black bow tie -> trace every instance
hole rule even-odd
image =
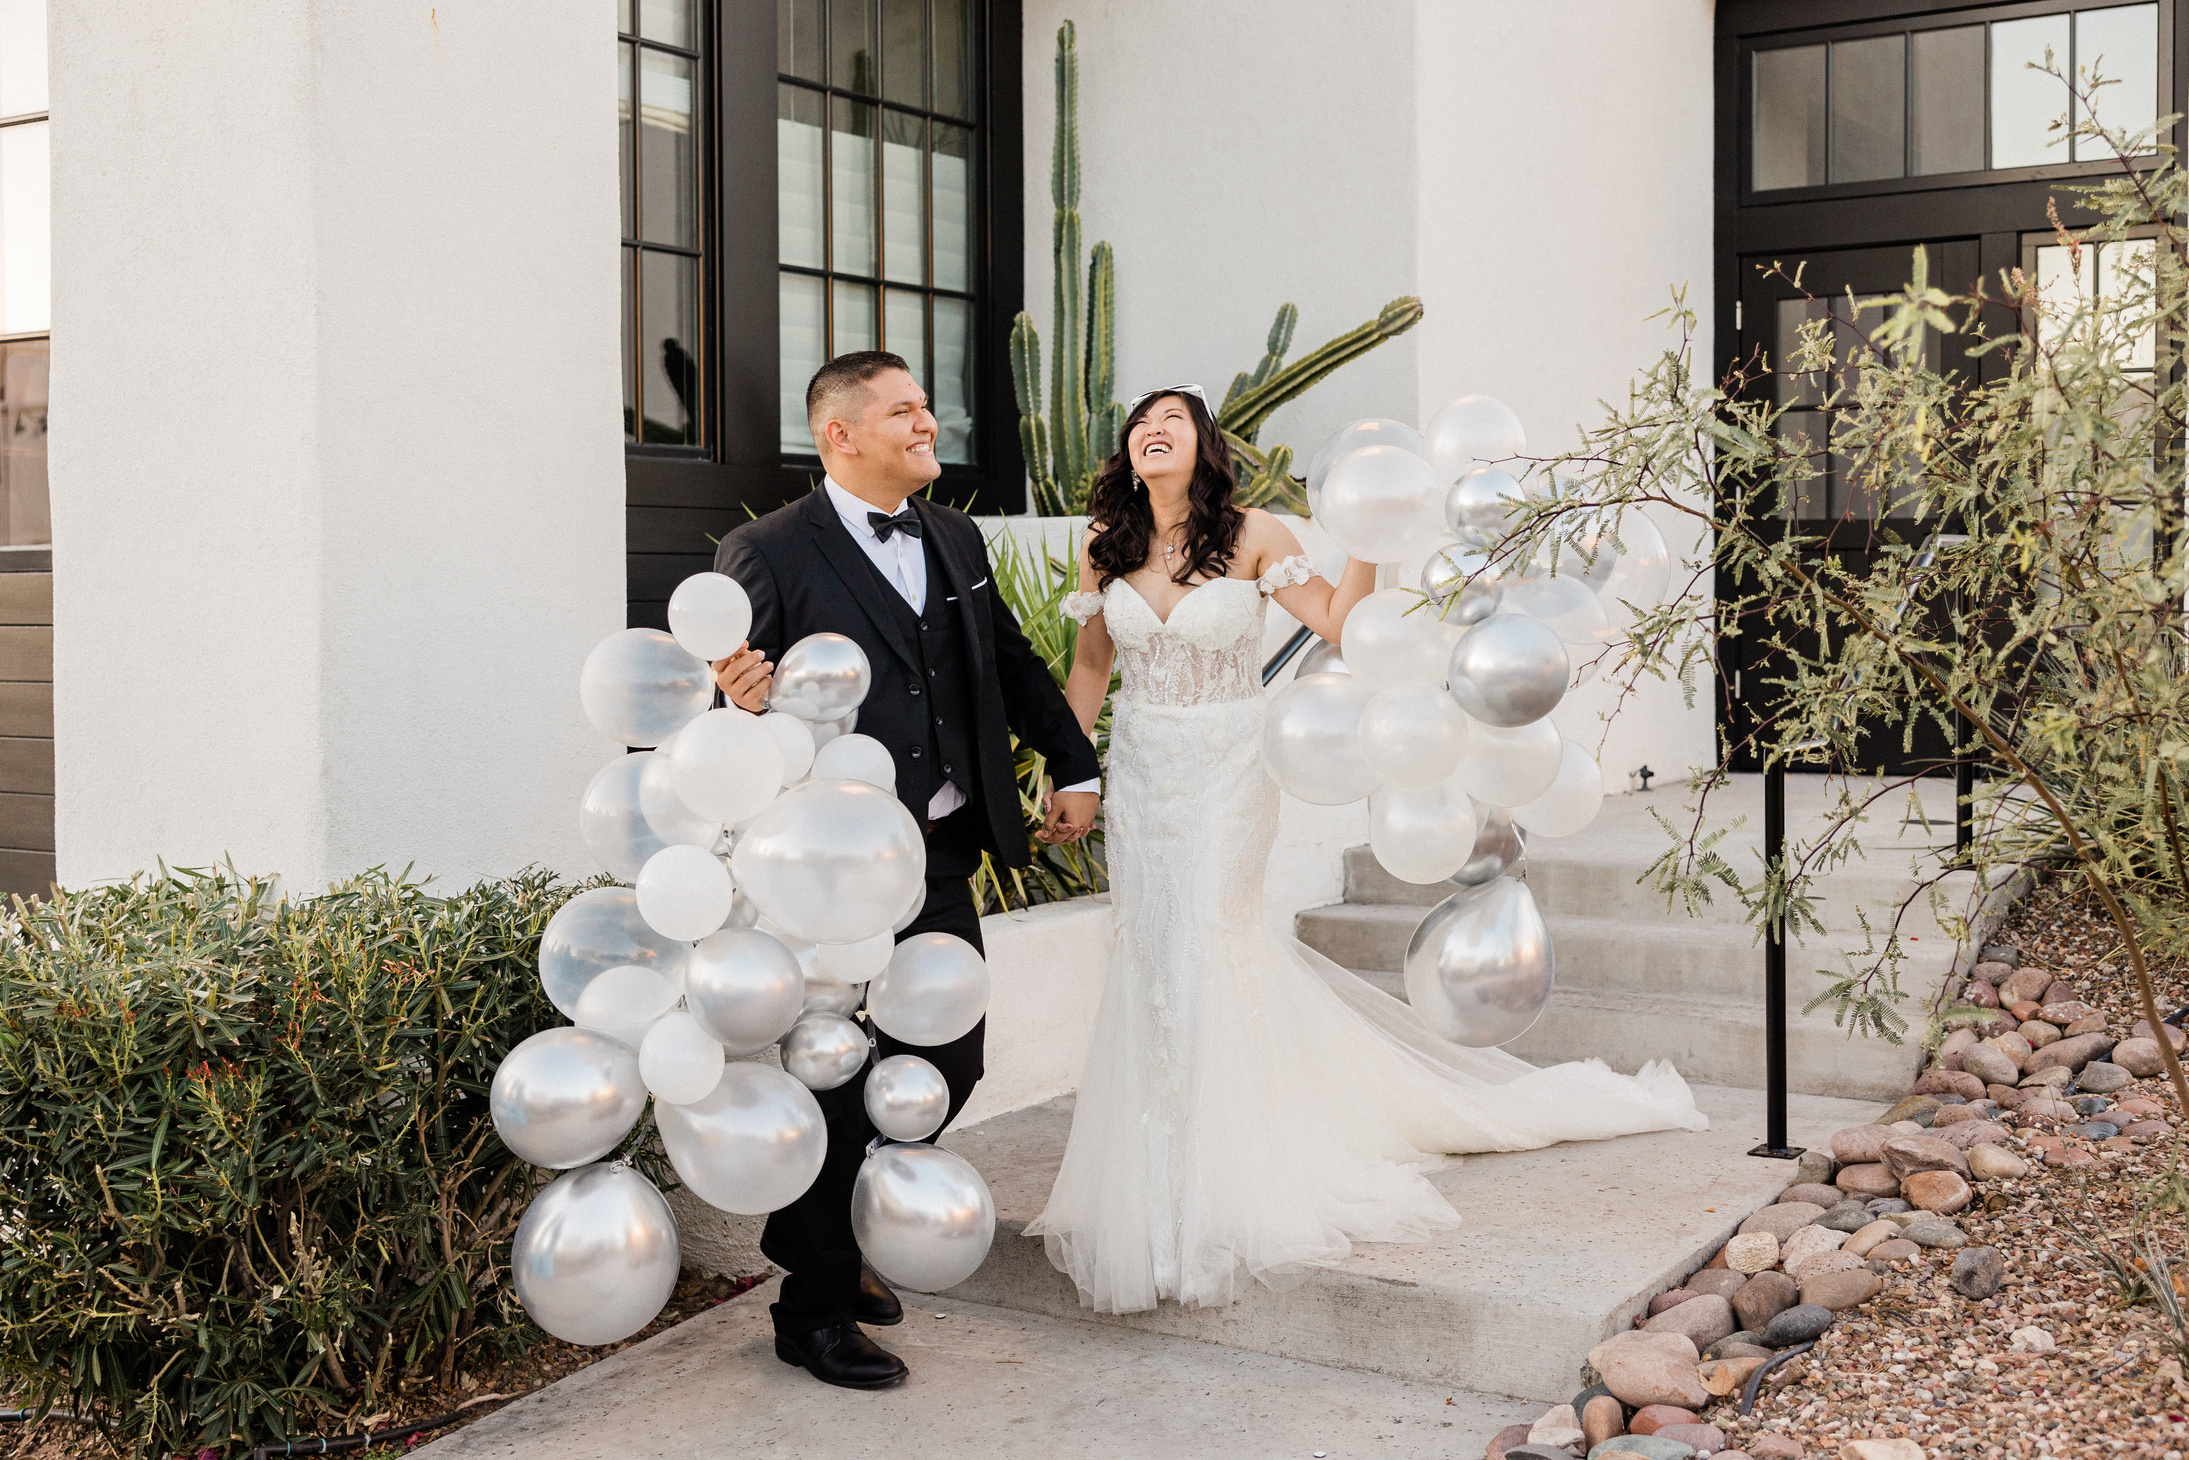
[[[894,516],[873,510],[866,515],[871,529],[879,541],[886,543],[894,532],[900,531],[912,538],[919,539],[923,537],[923,525],[915,510],[907,506]]]

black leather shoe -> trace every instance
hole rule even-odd
[[[853,1308],[856,1322],[871,1326],[891,1326],[901,1323],[904,1309],[898,1297],[869,1265],[862,1263],[859,1289]]]
[[[776,1354],[783,1362],[804,1368],[823,1383],[854,1389],[881,1389],[904,1381],[910,1371],[901,1359],[873,1342],[855,1323],[846,1324],[801,1334],[776,1333]]]

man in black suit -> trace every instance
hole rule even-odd
[[[969,881],[984,849],[1009,866],[1028,864],[1008,729],[1045,756],[1062,788],[1050,797],[1042,838],[1068,841],[1091,829],[1098,805],[1096,753],[995,587],[984,540],[968,516],[915,495],[938,477],[936,419],[904,360],[890,353],[861,352],[838,357],[818,371],[806,392],[810,426],[828,476],[821,489],[725,536],[715,568],[739,581],[751,598],[754,620],[747,646],[713,667],[729,700],[756,713],[765,707],[774,658],[806,635],[835,631],[860,643],[874,672],[856,730],[881,742],[894,758],[899,798],[928,826],[926,905],[898,937],[942,930],[983,946]],[[857,1326],[900,1322],[902,1306],[859,1254],[849,1218],[852,1186],[874,1132],[863,1108],[863,1076],[817,1095],[828,1124],[824,1169],[805,1195],[768,1218],[761,1250],[788,1271],[772,1314],[779,1356],[831,1384],[874,1389],[901,1381],[907,1367]],[[984,1021],[951,1045],[912,1048],[874,1029],[878,1058],[909,1050],[934,1063],[948,1081],[954,1120],[983,1072]]]

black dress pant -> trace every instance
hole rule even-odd
[[[865,1070],[843,1085],[815,1093],[827,1126],[827,1151],[821,1172],[804,1196],[771,1214],[762,1233],[761,1252],[788,1272],[771,1313],[778,1332],[803,1333],[851,1322],[862,1258],[853,1233],[850,1208],[853,1185],[875,1131],[864,1110]],[[985,1017],[969,1033],[944,1046],[911,1046],[869,1026],[877,1046],[874,1059],[910,1052],[934,1064],[947,1081],[951,1097],[944,1128],[958,1116],[983,1072]],[[945,871],[929,877],[926,902],[920,914],[897,936],[899,940],[924,932],[954,933],[985,953],[968,871]],[[939,859],[954,865],[960,857],[937,857],[944,836],[939,825],[930,847],[930,870]],[[962,812],[946,821],[966,820]]]

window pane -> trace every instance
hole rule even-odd
[[[636,238],[636,190],[634,153],[636,129],[633,98],[635,47],[623,42],[619,47],[619,176],[622,204],[622,238]]]
[[[1833,182],[1861,181],[1904,175],[1904,134],[1906,69],[1905,36],[1896,34],[1833,44],[1830,84],[1831,142],[1829,173]]]
[[[697,259],[647,250],[641,260],[643,440],[650,444],[698,444],[700,384],[699,270]]]
[[[39,121],[0,129],[0,333],[19,333],[46,330],[50,323],[50,197],[48,143],[49,122]]]
[[[969,129],[938,122],[932,128],[932,162],[934,287],[969,291],[974,270],[969,250],[975,233],[971,225],[971,166],[972,134]]]
[[[646,39],[687,49],[696,49],[692,12],[692,0],[640,0],[641,35]]]
[[[2102,243],[2084,252],[2096,252],[2096,276],[2098,297],[2103,304],[2117,305],[2127,300],[2137,312],[2148,313],[2153,302],[2154,241],[2140,239]],[[2147,371],[2155,368],[2155,329],[2142,332],[2131,342],[2127,356],[2121,362],[2122,369]]]
[[[826,81],[822,57],[822,0],[778,0],[778,64],[780,72],[819,82]]]
[[[1913,129],[1911,171],[1917,175],[1978,171],[1984,169],[1984,27],[1966,27],[1918,32],[1912,36],[1911,107]]]
[[[877,94],[876,80],[873,0],[830,0],[830,83],[869,96]]]
[[[875,270],[875,190],[874,139],[876,107],[838,97],[831,99],[831,182],[833,270],[871,276]]]
[[[625,437],[627,441],[638,441],[638,383],[635,365],[635,343],[637,335],[637,270],[639,250],[627,247],[621,250],[622,338],[621,343],[621,366]]]
[[[1793,491],[1789,515],[1796,520],[1815,521],[1825,514],[1829,482],[1829,456],[1825,448],[1829,419],[1823,411],[1787,411],[1778,417],[1774,425],[1774,435],[1793,446],[1806,456],[1815,475],[1797,484]]]
[[[49,345],[44,340],[0,346],[0,541],[10,546],[41,545],[51,543],[47,461],[47,388]]]
[[[2029,68],[2046,64],[2049,49],[2052,67],[2065,74],[2069,64],[2069,16],[2062,14],[1992,24],[1991,29],[1991,167],[2006,168],[2068,161],[2065,132],[2051,129],[2068,114],[2070,97],[2065,81]]]
[[[1815,185],[1826,182],[1826,46],[1817,45],[1754,52],[1753,178],[1752,187],[1756,190]]]
[[[2151,125],[2157,116],[2158,24],[2155,4],[2078,12],[2075,18],[2075,64],[2080,78],[2103,77],[2109,84],[2098,87],[2091,99],[2092,119],[2109,130],[2129,137]],[[2111,145],[2092,137],[2074,143],[2078,158],[2102,160],[2116,155]]]
[[[699,246],[697,137],[693,110],[695,61],[650,50],[642,50],[640,82],[639,199],[645,241],[695,248]]]
[[[927,0],[882,0],[883,92],[886,99],[917,107],[925,107],[927,97],[926,22]]]
[[[884,332],[881,348],[902,356],[924,387],[929,375],[926,364],[926,299],[921,293],[890,288],[884,292]]]
[[[2038,292],[2037,330],[2040,341],[2056,343],[2067,332],[2075,314],[2096,291],[2096,249],[2090,246],[2042,245],[2035,251]]]
[[[800,87],[781,84],[779,90],[778,149],[778,179],[779,257],[782,262],[824,268],[825,195],[823,185],[823,94]]]
[[[933,0],[934,32],[933,76],[935,109],[949,115],[967,118],[974,117],[973,8],[968,0]]]
[[[780,448],[784,453],[811,454],[815,449],[806,417],[804,400],[807,385],[826,359],[825,284],[817,278],[786,274],[780,276],[779,317]]]
[[[966,301],[938,297],[934,301],[934,376],[926,385],[939,426],[936,454],[938,461],[953,464],[973,463],[972,437],[974,393],[972,383],[974,360],[971,337],[973,309]]]
[[[633,8],[633,0],[618,0],[618,29],[621,34],[635,34]]]
[[[890,280],[915,284],[924,282],[925,243],[922,210],[922,173],[925,121],[887,110],[883,114],[882,178],[883,196],[884,276]]]
[[[1775,379],[1776,401],[1782,407],[1815,407],[1824,405],[1826,382],[1823,372],[1792,373],[1800,349],[1802,328],[1809,323],[1827,317],[1827,303],[1823,300],[1796,298],[1777,301],[1776,337],[1770,366],[1779,373]]]
[[[874,287],[837,280],[833,284],[833,326],[831,357],[857,351],[869,351],[877,348],[877,326]]]
[[[0,117],[39,112],[47,109],[47,53],[45,0],[0,0]]]

